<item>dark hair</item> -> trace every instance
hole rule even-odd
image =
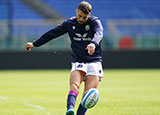
[[[83,2],[80,2],[78,6],[78,10],[81,10],[83,13],[88,14],[91,12],[92,8],[91,4],[85,1],[81,1]]]

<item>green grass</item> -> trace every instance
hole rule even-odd
[[[67,95],[69,90],[69,86],[68,79],[69,81],[70,70],[27,70],[21,71],[23,70],[3,71],[1,69],[0,74],[0,115],[65,115],[66,109],[66,103]],[[100,92],[100,99],[96,106],[88,111],[86,115],[156,115],[160,114],[160,70],[149,69],[143,70],[136,70],[104,70],[105,77],[100,84],[98,88]],[[76,110],[82,96],[83,84],[82,85],[80,91],[81,92],[77,99],[75,110]]]

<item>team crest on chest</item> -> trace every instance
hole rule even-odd
[[[88,30],[90,30],[90,26],[88,25],[86,25],[85,28],[86,32]]]

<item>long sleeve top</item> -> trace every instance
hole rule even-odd
[[[72,62],[76,62],[85,63],[102,61],[101,50],[101,42],[103,35],[103,28],[101,22],[98,17],[92,16],[90,16],[87,21],[83,24],[79,24],[77,21],[76,17],[73,17],[64,21],[62,24],[60,24],[54,28],[47,32],[43,34],[40,38],[33,42],[34,47],[38,47],[50,41],[51,40],[56,38],[66,33],[68,33],[69,36],[71,41],[72,54]],[[89,44],[92,43],[96,45],[95,52],[92,54],[94,55],[89,55],[87,50],[86,49],[87,45]]]

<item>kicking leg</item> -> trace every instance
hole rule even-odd
[[[93,76],[90,75],[86,77],[85,81],[85,85],[83,95],[84,93],[85,92],[89,89],[92,88],[97,88],[100,80],[100,77],[94,76]],[[77,115],[85,115],[85,114],[87,110],[88,109],[84,108],[80,103],[78,110],[77,111]]]

